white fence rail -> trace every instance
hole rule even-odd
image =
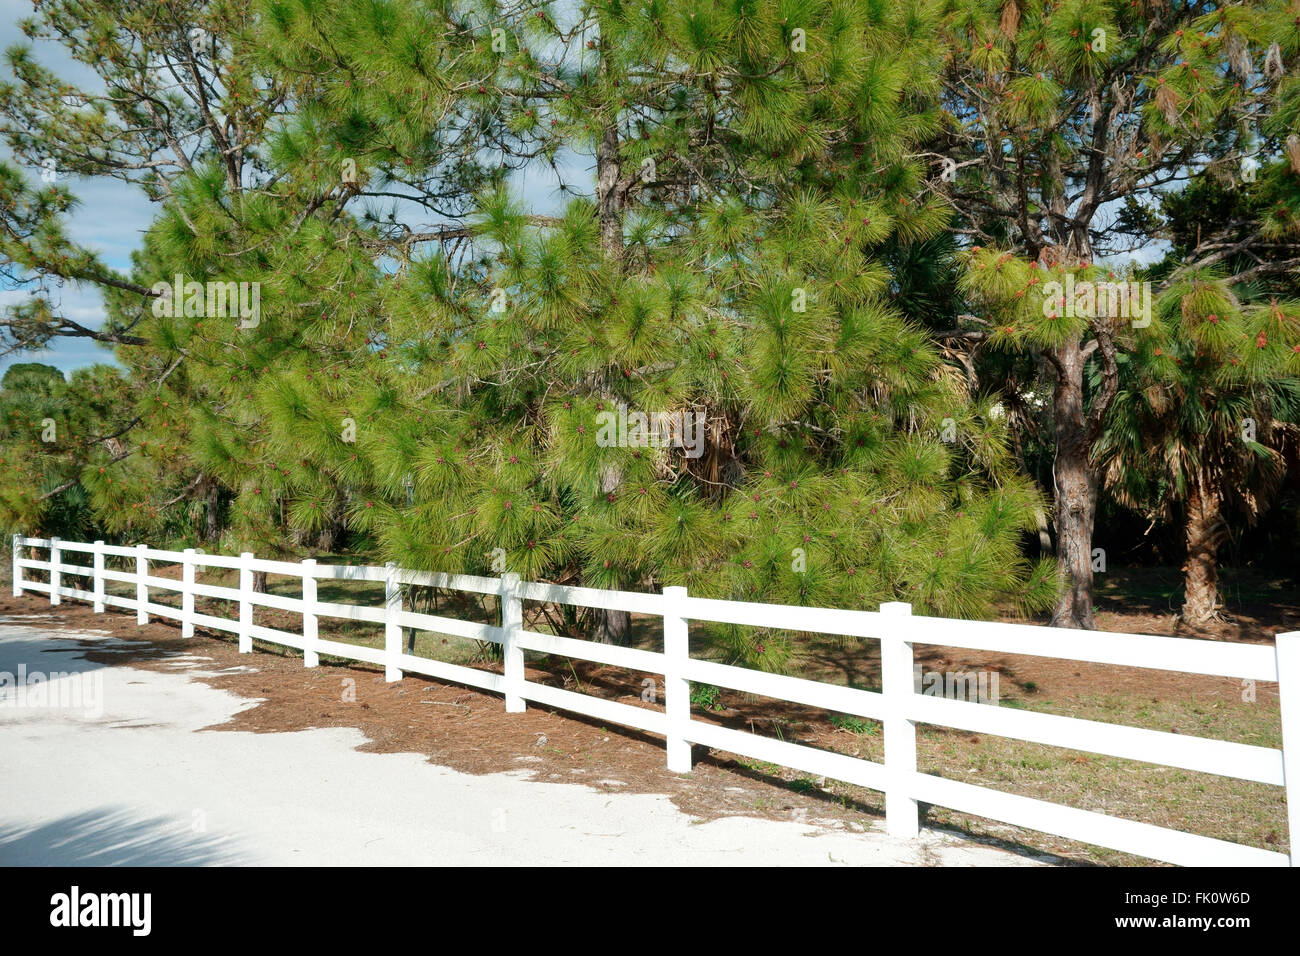
[[[387,681],[400,680],[407,671],[503,694],[507,712],[523,712],[527,700],[665,736],[669,770],[689,772],[695,743],[885,792],[887,832],[910,837],[919,833],[919,801],[1167,862],[1191,865],[1293,865],[1300,831],[1300,631],[1277,635],[1274,647],[913,616],[909,604],[889,603],[874,612],[759,604],[690,597],[684,588],[670,586],[658,595],[522,582],[513,573],[494,578],[408,571],[395,567],[356,567],[216,555],[14,536],[12,593],[45,592],[56,606],[64,596],[92,602],[97,613],[109,606],[135,610],[141,625],[152,615],[179,620],[184,637],[200,626],[235,633],[242,653],[251,651],[253,638],[300,649],[307,667],[317,666],[321,653],[383,666]],[[918,722],[1286,787],[1291,855],[1047,802],[917,771],[916,726]],[[1283,750],[923,695],[914,684],[913,645],[926,644],[1279,683]],[[687,625],[694,620],[853,636],[881,641],[882,691],[877,693],[690,658]],[[691,718],[691,680],[883,722],[884,761],[879,763],[748,733]],[[524,630],[523,601],[618,609],[663,617],[663,652],[625,648]],[[525,650],[618,666],[664,677],[664,710],[643,708],[527,681]],[[402,627],[502,644],[504,674],[413,656],[401,648]],[[403,585],[430,586],[499,596],[500,624],[490,625],[405,610]],[[319,638],[318,618],[337,617],[384,625],[383,650]],[[322,602],[316,593],[319,579],[383,582],[384,607]],[[300,599],[253,591],[254,571],[299,577]],[[301,614],[301,634],[253,624],[255,605]],[[238,602],[237,621],[195,612],[195,596]],[[196,582],[198,568],[237,569],[239,588],[219,587]],[[180,579],[150,576],[150,563],[180,564]],[[150,602],[150,591],[179,592],[180,608]],[[135,598],[106,594],[106,581],[135,584]],[[105,568],[109,556],[134,560],[134,572]],[[90,592],[63,584],[67,575],[92,581]],[[48,582],[24,579],[24,569],[48,571]],[[48,561],[23,556],[23,548],[48,550]]]

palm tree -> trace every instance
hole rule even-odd
[[[1120,504],[1146,513],[1151,520],[1182,520],[1185,545],[1183,621],[1202,626],[1214,617],[1218,598],[1218,550],[1225,534],[1224,512],[1238,512],[1251,524],[1269,509],[1285,474],[1284,445],[1300,438],[1300,381],[1296,348],[1300,334],[1300,303],[1273,301],[1243,306],[1222,281],[1202,275],[1172,287],[1158,302],[1163,327],[1157,335],[1145,338],[1122,368],[1122,381],[1096,454],[1105,486]]]

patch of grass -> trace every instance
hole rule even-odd
[[[721,700],[721,689],[714,685],[691,682],[690,702],[694,705],[710,711],[720,711],[724,709]]]
[[[788,782],[787,786],[794,791],[803,794],[811,793],[817,790],[818,786],[815,780],[807,777],[801,777]]]
[[[841,714],[832,714],[829,719],[831,724],[838,729],[847,731],[856,734],[863,734],[873,736],[879,732],[879,725],[877,721]]]
[[[738,756],[737,762],[742,766],[752,771],[771,776],[779,776],[783,769],[781,766],[763,761]]]

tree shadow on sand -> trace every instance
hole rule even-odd
[[[252,861],[230,838],[191,830],[190,820],[179,817],[140,817],[121,807],[107,807],[73,814],[32,826],[13,821],[0,823],[0,866],[191,866],[236,865]]]

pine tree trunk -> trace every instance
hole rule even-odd
[[[622,259],[622,196],[620,192],[619,133],[616,121],[612,120],[605,127],[601,140],[597,148],[597,171],[596,194],[602,250],[614,260]]]
[[[593,614],[594,627],[591,639],[598,642],[625,646],[630,640],[630,612],[618,610],[594,609]],[[601,478],[601,494],[612,492],[621,481],[621,475],[616,469],[611,468],[605,470]]]
[[[204,539],[207,544],[215,544],[220,534],[220,516],[221,494],[220,484],[214,479],[208,479],[205,503],[205,522]]]
[[[1217,551],[1221,526],[1221,497],[1215,489],[1206,487],[1198,475],[1190,486],[1185,531],[1187,559],[1183,569],[1185,577],[1185,602],[1182,608],[1182,617],[1185,623],[1196,625],[1206,624],[1214,617],[1217,600]]]
[[[1056,515],[1058,572],[1062,589],[1053,613],[1052,626],[1094,629],[1093,597],[1092,544],[1096,495],[1095,477],[1091,469],[1088,424],[1083,402],[1083,389],[1085,357],[1076,336],[1055,349],[1053,355],[1057,370],[1054,405],[1056,456],[1053,467]]]
[[[630,642],[631,635],[630,620],[630,614],[625,611],[595,609],[595,626],[589,639],[601,643],[624,646]]]
[[[623,256],[622,231],[623,195],[620,188],[619,133],[616,116],[608,120],[597,148],[597,172],[596,195],[602,249],[606,255],[618,262]],[[591,639],[602,643],[624,645],[630,640],[630,614],[625,611],[597,609],[594,616],[595,623]],[[602,481],[602,492],[613,491],[621,480],[621,475],[605,475]]]

